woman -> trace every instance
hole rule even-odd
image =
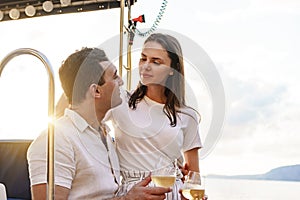
[[[177,39],[169,35],[157,33],[149,36],[144,43],[139,64],[139,68],[140,82],[135,90],[130,94],[124,94],[123,104],[111,111],[110,119],[112,120],[115,131],[117,153],[119,157],[121,172],[125,186],[125,192],[135,183],[156,169],[165,167],[171,165],[175,159],[181,164],[184,158],[186,170],[199,171],[199,166],[198,149],[202,147],[198,129],[199,120],[197,112],[185,104],[185,94],[184,65],[181,47]],[[182,184],[179,173],[175,185],[173,188],[173,194],[169,194],[168,199],[180,199],[179,189]]]

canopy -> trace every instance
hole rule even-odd
[[[99,10],[116,8],[120,7],[120,0],[43,0],[45,1],[37,0],[0,0],[0,22],[2,21],[15,20],[19,19],[36,17],[43,16],[59,14],[92,11]],[[132,4],[137,0],[130,0],[130,5],[134,5]]]

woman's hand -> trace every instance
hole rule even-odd
[[[183,176],[181,179],[184,183],[185,179],[185,177],[188,173],[189,169],[188,171],[188,166],[186,163],[182,166],[183,165],[178,165],[179,169],[180,169]]]

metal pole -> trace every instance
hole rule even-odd
[[[131,33],[128,33],[127,51],[127,68],[126,66],[127,74],[127,90],[130,91],[131,89],[131,71],[132,67],[131,54],[131,48],[132,46],[130,42],[128,41],[130,41]],[[131,18],[131,9],[130,0],[128,0],[128,20],[132,19]],[[134,34],[133,32],[132,34]]]
[[[34,56],[41,60],[44,65],[46,68],[48,74],[49,80],[48,101],[48,119],[49,117],[48,126],[48,140],[47,153],[48,151],[47,158],[47,173],[48,177],[47,182],[48,182],[47,195],[47,199],[50,200],[54,200],[54,125],[53,121],[54,113],[54,94],[55,96],[54,89],[54,82],[53,71],[49,61],[48,60],[44,54],[40,53],[40,52],[33,49],[25,48],[21,48],[23,49],[18,49],[14,51],[9,54],[1,61],[0,66],[0,77],[4,68],[9,61],[13,58],[20,55],[25,54],[33,55]]]
[[[121,78],[122,76],[123,60],[123,34],[124,30],[123,32],[124,20],[124,9],[125,5],[124,1],[126,0],[120,0],[120,39],[119,56],[119,74]]]

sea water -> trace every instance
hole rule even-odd
[[[300,182],[278,181],[254,180],[227,179],[206,178],[205,185],[206,192],[209,200],[226,200],[224,199],[233,200],[274,200],[278,199],[283,200],[281,199],[292,200],[300,200]]]

